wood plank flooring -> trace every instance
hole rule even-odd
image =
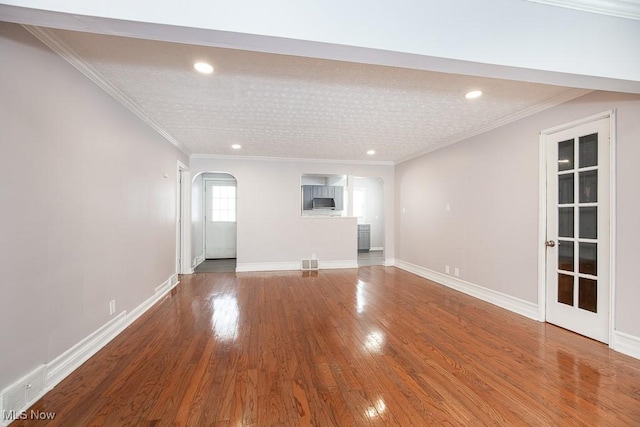
[[[604,345],[553,326],[535,322],[394,268],[375,266],[349,270],[324,270],[316,272],[241,273],[201,273],[181,278],[181,283],[171,294],[30,408],[57,414],[50,426],[291,426],[304,425],[327,426],[414,425],[596,426],[640,425],[640,361],[611,351]],[[19,421],[11,426],[34,425],[32,421]]]

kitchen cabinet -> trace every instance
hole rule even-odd
[[[324,199],[334,199],[335,206],[334,210],[341,211],[344,209],[344,187],[340,186],[303,185],[302,186],[302,210],[313,210],[313,198]]]
[[[335,210],[340,211],[344,210],[344,193],[343,188],[345,188],[341,186],[338,186],[334,187],[335,192],[334,196],[335,206]]]
[[[305,210],[312,210],[313,208],[313,186],[309,185],[303,185],[302,188],[302,195],[303,205],[302,209]]]
[[[358,224],[358,251],[370,251],[370,224]]]
[[[331,186],[324,186],[314,185],[313,188],[313,198],[334,198],[335,196],[335,187]]]

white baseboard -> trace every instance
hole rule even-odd
[[[534,320],[539,321],[539,315],[537,305],[496,291],[437,272],[400,260],[395,260],[395,266],[399,268],[472,296]],[[640,360],[640,338],[632,335],[614,330],[610,347],[614,350]],[[386,260],[384,265],[393,265],[387,264]]]
[[[21,415],[37,400],[54,387],[130,325],[178,284],[178,275],[174,275],[155,289],[155,294],[128,313],[124,311],[119,314],[78,343],[50,362],[39,367],[3,390],[0,394],[0,425],[6,426]]]
[[[297,270],[301,269],[301,262],[265,262],[263,263],[237,263],[236,268],[236,272],[249,272],[272,271],[278,271]]]
[[[539,320],[538,309],[537,304],[532,303],[518,298],[492,290],[473,283],[469,282],[434,271],[403,261],[395,259],[395,266],[399,268],[459,291],[482,300],[537,321]]]
[[[319,261],[319,269],[345,269],[358,268],[358,264],[357,260],[345,260],[343,261]]]
[[[129,326],[157,302],[161,299],[179,283],[178,279],[178,275],[174,275],[154,290],[156,291],[152,296],[129,312],[126,317],[126,321],[123,329]]]
[[[45,381],[46,365],[41,365],[33,371],[3,390],[0,396],[0,425],[5,426],[15,420],[22,418],[27,408],[37,401],[45,392]]]
[[[84,339],[46,365],[45,385],[46,385],[44,392],[49,391],[78,367],[96,353],[122,331],[126,327],[127,313],[123,311],[104,325]]]
[[[635,358],[640,360],[640,338],[632,335],[617,331],[614,331],[613,334],[611,346],[612,349],[619,352]]]
[[[192,264],[192,268],[194,269],[203,262],[204,262],[205,259],[204,254],[193,259]]]
[[[282,271],[301,270],[301,261],[293,261],[291,262],[276,262],[254,263],[237,263],[236,268],[236,272],[249,272],[272,271]],[[325,261],[319,260],[319,269],[335,269],[358,268],[357,260],[336,261]]]

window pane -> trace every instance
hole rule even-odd
[[[584,278],[580,278],[579,281],[578,298],[579,296],[578,306],[579,308],[593,312],[597,312],[597,281],[589,279]]]
[[[580,207],[579,210],[579,219],[580,223],[579,230],[579,237],[582,238],[597,239],[597,207]]]
[[[574,139],[564,141],[558,143],[558,170],[560,171],[574,169]]]
[[[594,171],[580,172],[579,177],[579,203],[589,203],[598,201],[598,170],[592,170]]]
[[[571,174],[559,175],[558,180],[559,204],[565,204],[574,203],[574,173],[569,173]]]
[[[572,272],[574,271],[574,242],[560,241],[558,243],[558,269],[567,271]]]
[[[579,164],[581,168],[585,167],[594,166],[598,166],[598,133],[585,136],[579,138]]]
[[[212,196],[212,221],[235,222],[236,197],[236,187],[228,185],[219,185],[213,187]]]
[[[558,274],[558,302],[572,306],[573,306],[574,302],[574,291],[573,293],[574,285],[574,277],[572,276],[562,274]]]
[[[597,275],[597,243],[584,243],[580,242],[579,245],[579,272],[585,274],[589,274],[595,276]]]
[[[574,236],[574,208],[573,207],[569,208],[559,208],[559,236],[573,238]]]

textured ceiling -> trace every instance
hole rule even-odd
[[[59,30],[46,30],[46,34],[70,50],[71,54],[112,85],[169,136],[194,154],[204,154],[396,162],[456,141],[486,129],[578,95],[577,91],[562,87],[398,68],[171,43]],[[191,66],[198,60],[208,61],[216,68],[213,75],[200,75]],[[471,89],[481,89],[485,95],[479,99],[467,100],[463,95]],[[242,144],[242,150],[234,151],[230,145]],[[367,156],[366,150],[376,150],[376,156]]]

